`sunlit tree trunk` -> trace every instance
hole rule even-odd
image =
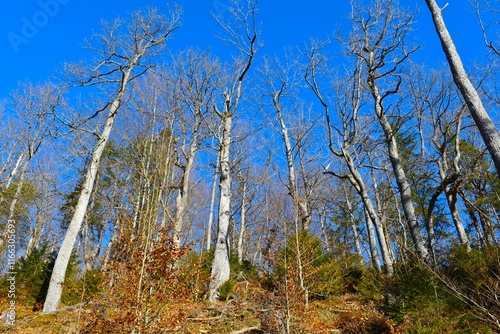
[[[243,262],[244,246],[244,239],[246,230],[247,206],[248,195],[247,192],[247,180],[243,180],[242,195],[241,206],[241,210],[240,214],[241,218],[240,227],[237,246],[238,260],[240,264]]]
[[[452,38],[445,24],[442,14],[442,10],[435,0],[426,0],[426,3],[431,13],[435,28],[441,42],[442,47],[445,54],[453,76],[455,83],[459,89],[467,105],[471,115],[484,141],[493,161],[500,178],[500,136],[493,122],[485,109],[481,99],[477,91],[471,82],[456,48]]]
[[[219,195],[218,230],[211,272],[211,278],[209,286],[209,300],[214,303],[219,296],[218,288],[230,278],[229,248],[228,235],[229,230],[231,201],[231,169],[230,150],[232,142],[231,132],[233,124],[233,117],[238,108],[242,93],[242,83],[251,66],[258,47],[257,40],[257,33],[255,19],[257,2],[253,0],[247,0],[244,5],[235,0],[232,12],[234,21],[230,24],[222,22],[220,17],[216,18],[228,35],[228,41],[241,52],[242,57],[235,67],[236,72],[230,74],[233,78],[230,87],[223,92],[223,104],[220,110],[214,103],[214,111],[222,123],[222,136],[219,141],[220,167]]]
[[[368,211],[365,206],[364,210],[366,226],[367,227],[368,237],[370,251],[371,257],[370,255],[372,265],[376,270],[377,272],[381,273],[382,269],[380,263],[380,258],[377,246],[375,232],[373,226],[374,225],[372,220]]]
[[[346,44],[350,50],[362,64],[366,86],[372,98],[373,108],[375,114],[383,131],[384,140],[387,147],[387,151],[399,192],[408,227],[417,253],[424,259],[429,259],[429,252],[426,246],[424,237],[416,214],[412,196],[412,189],[403,167],[396,137],[396,132],[388,118],[387,100],[394,96],[399,90],[402,79],[397,73],[408,57],[418,49],[417,47],[409,47],[405,40],[413,22],[414,13],[406,13],[397,7],[397,3],[393,0],[386,2],[374,2],[371,8],[362,8],[354,7],[352,14],[353,27],[358,31]]]
[[[381,107],[381,100],[376,86],[372,86],[372,90],[375,101],[375,110],[380,123],[384,132],[390,160],[400,195],[402,205],[413,242],[418,254],[425,259],[429,259],[429,254],[416,214],[411,195],[411,186],[407,178],[402,165],[394,132],[386,116]]]
[[[214,213],[215,201],[217,182],[219,172],[220,158],[220,154],[218,151],[217,155],[216,164],[215,163],[213,178],[211,190],[211,196],[209,212],[209,217],[207,225],[206,244],[206,249],[210,251],[212,239],[212,228],[214,220]]]
[[[174,227],[174,233],[173,237],[174,241],[178,248],[180,247],[184,213],[189,200],[190,176],[193,167],[194,161],[198,147],[196,142],[198,141],[197,134],[193,136],[193,141],[190,146],[188,154],[186,158],[186,163],[182,166],[183,172],[181,182],[176,199],[176,205]]]
[[[220,193],[218,211],[218,230],[215,248],[214,258],[211,271],[210,294],[210,301],[214,302],[218,296],[218,288],[230,278],[230,264],[229,259],[230,253],[228,236],[230,217],[231,193],[230,155],[232,119],[230,115],[223,118],[223,131],[220,146],[220,172],[219,185]]]
[[[178,13],[173,13],[171,21],[157,14],[154,9],[145,15],[139,11],[133,14],[129,33],[134,42],[127,51],[127,44],[120,47],[115,37],[103,40],[103,45],[95,48],[107,58],[98,67],[104,66],[107,61],[109,66],[116,66],[121,63],[116,70],[120,73],[118,81],[119,85],[116,94],[108,107],[109,109],[104,126],[93,151],[83,180],[82,187],[73,215],[58,253],[53,269],[45,302],[43,308],[44,313],[53,312],[58,308],[60,301],[67,268],[72,251],[86,213],[90,198],[95,182],[101,157],[108,141],[118,112],[123,100],[126,90],[134,69],[139,64],[139,60],[151,49],[158,48],[162,46],[170,35],[177,27]],[[98,83],[110,73],[108,68],[105,74],[91,74],[91,78],[83,81],[89,83]],[[130,54],[117,55],[117,49],[132,53]],[[117,32],[112,30],[105,32],[112,35]],[[143,33],[137,34],[138,30]]]
[[[299,195],[297,184],[297,179],[295,165],[294,163],[292,145],[289,130],[285,123],[283,116],[281,103],[279,102],[280,95],[283,91],[281,90],[273,95],[273,103],[277,113],[277,117],[281,128],[281,134],[285,147],[285,153],[287,161],[288,175],[288,183],[287,187],[290,195],[294,203],[297,207],[299,219],[301,223],[302,229],[307,231],[310,229],[311,217],[309,205],[307,201]]]

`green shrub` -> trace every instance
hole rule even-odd
[[[61,302],[66,305],[72,305],[77,304],[81,302],[86,302],[90,301],[95,294],[100,291],[100,287],[102,282],[102,275],[100,271],[96,269],[91,269],[93,270],[88,270],[82,273],[77,277],[74,272],[70,272],[71,276],[65,282],[63,293],[61,298]]]
[[[231,280],[229,280],[225,282],[219,287],[219,298],[217,298],[221,301],[227,301],[231,296],[234,290],[235,284],[235,282]]]
[[[413,261],[408,261],[396,264],[393,287],[395,294],[396,302],[390,305],[389,312],[392,317],[398,321],[402,321],[406,317],[411,316],[418,320],[420,314],[425,316],[428,311],[427,316],[438,316],[440,311],[444,306],[446,295],[437,276],[432,272],[422,263],[417,260]]]
[[[190,252],[180,259],[178,263],[179,275],[182,277],[187,289],[191,292],[191,296],[195,301],[207,297],[208,288],[210,280],[211,265],[213,258],[213,251],[202,251],[201,253],[195,252]]]
[[[385,293],[391,288],[392,282],[379,273],[373,268],[368,268],[363,265],[359,264],[353,267],[348,273],[346,280],[352,284],[354,291],[360,295],[364,300],[369,301],[379,302],[383,301]]]
[[[500,247],[496,246],[488,246],[482,249],[477,249],[467,250],[465,247],[459,246],[450,250],[446,259],[444,270],[443,278],[451,294],[455,299],[461,301],[456,303],[456,308],[461,308],[475,315],[489,325],[495,327],[500,331],[500,302],[498,298],[500,294],[500,286],[498,283],[500,280]]]
[[[231,251],[230,256],[230,263],[231,275],[232,279],[237,281],[241,278],[249,279],[250,278],[255,278],[257,274],[257,271],[254,265],[248,260],[244,260],[240,263],[237,256],[236,252]]]
[[[396,302],[390,305],[388,310],[391,317],[403,327],[407,333],[423,334],[428,333],[489,333],[484,331],[486,327],[478,321],[475,311],[458,298],[456,293],[452,293],[449,287],[453,285],[459,287],[452,279],[453,277],[467,286],[474,289],[487,279],[485,275],[484,262],[481,256],[473,252],[469,254],[465,249],[451,250],[448,258],[442,260],[444,267],[431,268],[419,261],[408,261],[397,265],[395,269],[394,282],[394,287]],[[467,276],[467,272],[474,277]]]
[[[278,262],[275,268],[275,274],[277,281],[282,282],[285,277],[293,284],[299,285],[299,259],[302,266],[302,273],[305,287],[308,291],[310,298],[315,299],[322,299],[332,295],[336,295],[343,291],[345,282],[344,278],[346,265],[344,258],[334,256],[324,250],[321,240],[315,235],[309,232],[302,232],[297,236],[292,236],[287,242],[285,246],[280,252]],[[300,253],[297,252],[297,237]],[[297,255],[300,254],[300,259]]]
[[[55,260],[55,254],[50,252],[47,244],[43,244],[38,248],[33,250],[27,255],[23,256],[17,260],[14,270],[16,273],[16,288],[19,296],[27,298],[27,302],[31,302],[35,301],[39,303],[43,303],[54,264]]]

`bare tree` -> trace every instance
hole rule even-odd
[[[483,40],[485,44],[493,53],[495,55],[500,57],[500,46],[498,45],[498,41],[494,42],[491,39],[490,32],[487,30],[498,29],[499,22],[497,18],[500,14],[500,10],[498,7],[498,0],[488,0],[484,1],[473,0],[471,2],[474,6],[483,35]],[[487,21],[485,20],[485,16],[487,17]],[[496,37],[498,38],[498,33]]]
[[[210,250],[211,246],[212,238],[212,228],[214,220],[214,213],[215,199],[217,187],[217,181],[219,172],[219,168],[220,164],[219,165],[220,155],[217,151],[217,157],[215,162],[212,182],[211,191],[209,213],[206,236],[206,250]]]
[[[157,13],[156,9],[149,8],[146,12],[138,11],[132,14],[130,21],[127,25],[125,35],[120,30],[124,21],[117,20],[110,24],[105,24],[103,33],[94,37],[98,40],[97,44],[90,44],[89,48],[97,53],[101,58],[96,66],[89,70],[83,70],[78,66],[68,68],[76,80],[82,85],[89,85],[112,84],[115,90],[113,98],[104,107],[97,111],[95,116],[107,109],[108,113],[101,134],[96,134],[97,142],[92,152],[74,213],[58,253],[53,270],[47,295],[43,309],[45,313],[55,311],[59,304],[67,267],[72,250],[84,218],[95,181],[101,157],[108,141],[118,112],[123,103],[129,82],[146,71],[152,66],[148,60],[156,52],[163,47],[168,38],[177,27],[180,13],[178,9],[170,13],[171,17],[167,18]]]
[[[258,33],[256,24],[257,0],[246,0],[243,5],[237,0],[233,0],[234,5],[230,10],[233,17],[233,23],[224,23],[221,18],[216,18],[227,34],[226,41],[235,46],[242,56],[236,60],[233,71],[230,75],[229,85],[222,93],[223,100],[220,107],[214,104],[214,112],[220,118],[222,125],[222,135],[219,142],[220,164],[220,180],[219,185],[220,189],[218,231],[213,262],[212,265],[209,298],[212,303],[217,299],[219,287],[229,279],[230,275],[228,234],[229,230],[231,201],[231,167],[230,150],[232,142],[231,133],[233,125],[233,117],[238,108],[242,94],[243,82],[252,64],[259,45],[257,41]]]
[[[426,0],[426,3],[432,16],[435,28],[438,35],[452,73],[453,79],[465,101],[472,117],[492,158],[500,179],[500,136],[493,122],[485,108],[478,92],[472,83],[464,67],[460,56],[456,48],[453,40],[445,24],[442,13],[444,8],[440,8],[435,0]]]
[[[296,166],[295,156],[303,157],[303,152],[297,152],[297,150],[303,148],[304,145],[292,144],[292,142],[298,143],[298,141],[289,127],[286,120],[286,113],[296,115],[301,111],[297,110],[302,107],[297,97],[297,87],[300,82],[300,74],[299,65],[296,61],[292,61],[293,55],[286,55],[285,64],[281,64],[278,59],[271,61],[267,58],[261,72],[263,79],[263,94],[271,98],[273,108],[275,109],[278,126],[274,127],[280,135],[284,144],[288,173],[288,181],[286,187],[297,210],[302,229],[308,231],[311,227],[311,190],[306,180],[302,181],[302,188],[299,184],[297,167]],[[309,124],[303,124],[303,126],[309,126]],[[304,174],[303,178],[308,178]]]
[[[24,83],[13,93],[12,100],[12,109],[16,113],[23,123],[22,127],[18,128],[22,141],[22,151],[6,182],[5,187],[9,187],[13,179],[17,176],[16,189],[9,205],[7,221],[12,220],[17,206],[24,183],[28,167],[49,136],[55,137],[58,136],[57,122],[54,116],[55,111],[64,103],[63,97],[64,89],[53,84],[48,83],[39,85],[34,85],[30,83]],[[4,241],[0,234],[0,250]],[[3,196],[0,197],[0,203],[4,200]]]
[[[220,83],[220,67],[218,62],[210,59],[208,53],[200,53],[194,50],[189,50],[175,59],[175,80],[171,89],[174,98],[180,105],[175,117],[178,129],[177,140],[177,158],[176,165],[180,170],[180,178],[177,195],[175,201],[174,232],[174,239],[179,247],[183,225],[183,217],[189,198],[189,191],[191,186],[190,177],[194,164],[197,151],[208,134],[202,127],[207,120],[209,111],[212,106],[214,91]]]
[[[385,234],[376,209],[370,196],[368,188],[359,169],[359,163],[356,158],[358,154],[356,146],[366,136],[361,129],[358,117],[364,99],[361,78],[361,70],[358,61],[353,75],[342,81],[338,79],[334,85],[335,96],[332,103],[323,95],[321,87],[321,78],[325,76],[327,59],[319,53],[324,45],[315,42],[307,55],[308,63],[305,75],[305,80],[316,96],[325,110],[325,116],[328,129],[329,149],[333,156],[341,159],[347,168],[345,173],[333,170],[328,166],[324,167],[324,172],[341,179],[347,179],[359,195],[365,208],[367,227],[372,260],[376,269],[381,270],[380,263],[376,263],[379,257],[372,223],[376,227],[378,238],[387,275],[392,277],[393,271],[393,264]],[[339,126],[333,123],[330,104],[332,104],[339,120]],[[339,136],[341,145],[336,146],[335,136]]]
[[[362,65],[362,74],[372,98],[374,112],[383,131],[389,157],[400,195],[403,208],[412,239],[417,252],[423,259],[429,259],[429,255],[417,216],[412,198],[412,189],[402,163],[396,136],[398,130],[397,123],[391,122],[389,118],[394,96],[399,90],[402,79],[399,72],[410,55],[416,51],[418,47],[408,46],[405,40],[414,19],[415,14],[398,9],[396,1],[386,1],[374,0],[368,9],[354,5],[351,17],[353,32],[349,40],[345,43],[350,53],[355,56]]]
[[[408,94],[408,99],[411,104],[413,113],[417,115],[419,127],[419,135],[421,139],[421,156],[423,160],[438,164],[439,181],[430,198],[425,216],[429,227],[433,226],[433,213],[438,197],[443,193],[445,197],[460,243],[470,248],[469,241],[461,218],[457,201],[458,197],[458,191],[465,181],[460,169],[460,140],[462,120],[466,107],[457,99],[456,90],[449,76],[441,71],[434,71],[426,75],[425,70],[415,65],[416,71],[411,71],[406,81],[405,89]],[[432,145],[424,149],[426,140]],[[433,234],[430,228],[429,234],[430,238]],[[435,151],[432,157],[430,151]],[[431,242],[430,248],[434,247]]]

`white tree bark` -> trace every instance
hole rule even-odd
[[[247,196],[248,198],[247,189],[247,180],[243,178],[242,183],[243,181],[242,193],[241,206],[241,210],[240,217],[241,215],[240,229],[238,238],[237,249],[238,260],[240,264],[243,262],[244,244],[244,239],[246,228],[246,222],[247,200]]]
[[[207,229],[206,242],[206,249],[210,251],[212,239],[212,229],[214,218],[214,213],[215,201],[217,182],[219,172],[220,158],[220,152],[218,152],[215,166],[214,171],[212,186],[211,194],[211,198],[209,212],[209,216]]]
[[[215,104],[213,109],[222,122],[223,130],[219,145],[220,161],[220,177],[219,188],[220,188],[218,233],[215,248],[214,257],[211,270],[211,280],[209,286],[209,300],[214,303],[219,295],[218,288],[230,278],[229,248],[228,235],[231,200],[231,172],[230,149],[232,141],[231,134],[233,118],[241,98],[243,81],[252,64],[258,45],[256,44],[257,34],[255,23],[256,5],[256,0],[247,0],[244,9],[237,0],[233,0],[235,7],[231,12],[233,13],[236,27],[223,23],[217,18],[228,35],[228,41],[234,45],[243,55],[243,60],[239,65],[242,71],[233,73],[238,75],[236,79],[224,93],[223,107],[220,112]]]
[[[384,229],[377,212],[370,197],[369,196],[367,188],[363,180],[361,175],[353,163],[353,161],[349,153],[344,149],[344,157],[348,165],[351,175],[349,179],[356,189],[363,202],[368,217],[371,223],[373,223],[376,229],[378,239],[381,252],[385,267],[385,271],[388,276],[393,276],[393,262],[387,241],[385,237]]]
[[[19,155],[19,156],[14,167],[11,172],[10,172],[5,184],[5,189],[7,189],[9,188],[11,183],[19,171],[21,167],[25,162],[24,161],[27,155],[25,152],[24,152]],[[0,200],[0,204],[3,200],[3,196]]]
[[[467,105],[471,115],[483,139],[495,165],[497,172],[500,178],[500,136],[493,122],[485,109],[481,99],[477,91],[471,82],[467,73],[464,68],[462,61],[455,46],[452,38],[445,24],[442,14],[442,10],[437,4],[436,0],[426,0],[426,3],[431,13],[436,31],[440,39],[443,50],[445,54],[453,76],[455,83],[459,89]]]
[[[220,179],[219,183],[220,193],[219,204],[218,208],[219,212],[218,216],[219,220],[218,225],[218,231],[215,248],[214,259],[212,264],[210,285],[209,289],[210,293],[209,298],[211,302],[215,302],[218,297],[218,288],[230,278],[230,266],[229,257],[230,255],[228,235],[230,215],[231,197],[230,153],[232,121],[232,115],[225,115],[223,118],[223,131],[220,146]]]
[[[350,182],[356,190],[362,201],[364,206],[364,210],[366,218],[366,223],[372,263],[377,270],[377,271],[381,272],[380,259],[374,231],[373,227],[379,220],[371,200],[368,195],[367,189],[361,176],[354,164],[347,150],[343,150],[345,160],[350,170],[350,174],[347,177]],[[387,260],[386,267],[386,271],[388,269],[388,274],[392,275],[392,261],[387,259],[387,248],[385,245],[385,239],[379,239],[379,240],[384,240],[384,244],[380,244],[383,255],[384,262]],[[346,201],[349,211],[352,212],[352,206],[346,194]]]
[[[297,209],[299,219],[303,230],[310,230],[311,218],[309,204],[305,199],[301,197],[298,191],[295,166],[293,156],[293,152],[289,130],[285,123],[282,111],[282,107],[280,101],[280,96],[283,90],[281,90],[273,95],[273,102],[277,115],[281,130],[281,135],[284,143],[287,162],[288,174],[288,185],[287,187],[290,195]]]
[[[370,215],[366,207],[364,207],[365,218],[368,235],[369,247],[370,247],[371,261],[373,266],[376,270],[377,272],[381,273],[382,271],[381,265],[380,262],[380,258],[377,246],[375,232],[373,226],[374,225]]]
[[[420,227],[411,196],[411,187],[401,163],[401,159],[399,155],[398,147],[394,133],[390,124],[381,106],[381,99],[375,86],[373,86],[372,94],[374,95],[375,101],[375,111],[385,135],[385,139],[388,149],[389,157],[400,195],[401,201],[414,246],[418,254],[424,259],[429,259],[429,253]]]
[[[175,245],[179,248],[181,241],[181,236],[183,225],[183,218],[186,207],[189,199],[190,177],[198,147],[197,143],[198,139],[198,132],[197,129],[194,133],[190,147],[187,155],[185,164],[182,166],[183,172],[181,180],[181,184],[176,198],[176,207],[174,227],[174,233],[173,237]]]
[[[121,89],[112,103],[109,112],[103,131],[100,136],[99,141],[93,153],[82,185],[82,189],[72,218],[58,253],[52,273],[46,299],[43,308],[43,312],[47,313],[56,311],[59,305],[62,293],[63,285],[67,268],[74,244],[79,232],[85,215],[97,174],[100,159],[110,135],[117,114],[132,68],[124,74]]]
[[[90,159],[75,210],[58,253],[52,273],[46,298],[43,308],[44,313],[55,312],[60,302],[67,268],[72,251],[86,213],[90,198],[95,182],[101,157],[108,141],[118,112],[134,69],[139,64],[139,60],[144,56],[149,49],[162,46],[170,35],[176,28],[179,13],[173,13],[171,21],[166,21],[164,17],[157,14],[154,9],[145,15],[137,11],[132,18],[130,29],[131,45],[124,44],[124,51],[132,53],[128,55],[118,55],[118,59],[126,59],[125,63],[119,67],[112,59],[116,56],[118,45],[115,45],[115,37],[111,38],[111,43],[103,46],[110,49],[101,52],[109,57],[110,64],[117,67],[120,74],[119,79],[119,86],[116,94],[109,106],[109,111],[102,131]],[[97,82],[103,76],[98,74]],[[98,68],[105,64],[101,63]]]

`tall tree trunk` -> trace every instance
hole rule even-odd
[[[185,165],[183,167],[183,171],[180,188],[177,195],[176,200],[176,207],[174,227],[174,241],[178,249],[180,247],[181,239],[181,234],[183,226],[183,218],[186,206],[187,206],[189,198],[190,176],[193,166],[194,160],[196,153],[198,147],[195,142],[191,144],[190,148]],[[194,141],[196,141],[199,139],[195,138]]]
[[[452,186],[447,185],[444,190],[445,195],[447,202],[447,204],[451,214],[453,222],[455,226],[460,244],[464,245],[470,251],[470,246],[469,239],[464,228],[458,209],[456,204],[457,200],[457,193]],[[438,163],[440,177],[442,182],[444,182],[446,178],[445,170],[447,169],[446,156],[447,155],[443,154],[443,162]]]
[[[160,222],[160,228],[162,229],[166,227],[168,215],[167,209],[167,205],[169,196],[168,197],[169,192],[165,190],[168,186],[170,181],[169,178],[174,172],[172,165],[172,160],[173,160],[171,152],[172,152],[174,141],[174,137],[171,133],[168,137],[167,152],[167,156],[164,163],[164,169],[160,189],[158,193],[158,198],[157,200],[162,209],[157,212],[160,217],[157,218]],[[170,129],[173,133],[172,126]]]
[[[243,180],[242,198],[241,203],[241,214],[240,212],[241,219],[240,228],[237,246],[238,258],[239,263],[241,264],[243,263],[244,243],[244,239],[246,227],[246,221],[247,199],[247,180]]]
[[[211,198],[209,212],[209,216],[207,229],[206,242],[206,249],[210,251],[211,245],[212,233],[212,229],[214,218],[214,213],[215,199],[217,183],[217,179],[219,172],[220,154],[220,150],[217,154],[216,165],[215,163],[213,178],[211,194]]]
[[[366,205],[364,204],[363,208],[364,208],[365,219],[368,237],[368,241],[370,252],[370,256],[371,262],[373,266],[377,271],[377,272],[381,272],[380,258],[377,245],[375,233],[373,227],[373,223],[372,218],[370,214]],[[346,191],[345,194],[345,198],[347,207],[351,221],[354,218],[352,214],[353,208]],[[358,190],[358,186],[354,185],[353,186]],[[365,200],[362,198],[363,202]]]
[[[454,44],[453,40],[445,24],[442,14],[442,10],[437,4],[435,0],[426,0],[426,3],[431,13],[436,31],[440,39],[443,50],[445,54],[453,76],[454,81],[461,93],[466,103],[472,117],[483,139],[495,165],[499,179],[500,177],[500,136],[494,124],[485,109],[481,99],[477,91],[471,82],[468,75],[465,70],[463,64]]]
[[[211,270],[211,280],[209,286],[209,300],[214,303],[218,296],[218,290],[221,285],[229,279],[230,273],[228,232],[229,232],[231,197],[231,179],[230,148],[232,140],[231,135],[233,116],[237,109],[242,93],[242,87],[243,81],[252,64],[257,48],[256,42],[257,36],[255,21],[256,7],[257,3],[253,0],[247,0],[245,9],[239,5],[238,1],[233,2],[237,10],[232,11],[235,20],[234,24],[239,25],[236,29],[230,25],[221,23],[223,27],[230,36],[228,40],[239,50],[246,59],[241,65],[241,71],[238,75],[236,80],[231,84],[231,88],[227,90],[223,93],[224,98],[222,111],[219,111],[214,103],[214,111],[221,120],[223,124],[223,130],[222,137],[220,141],[220,179],[219,186],[220,188],[218,233],[215,248],[214,257]],[[239,36],[235,31],[240,32],[240,26],[244,32],[243,36]]]
[[[374,100],[374,107],[377,118],[383,130],[388,151],[389,157],[400,195],[401,201],[414,246],[418,254],[424,259],[429,260],[429,252],[425,244],[425,240],[415,212],[413,201],[411,197],[411,187],[401,162],[395,134],[382,106],[382,97],[379,92],[378,88],[375,83],[375,73],[369,73],[368,82],[369,88]]]
[[[302,198],[298,192],[296,172],[293,156],[293,152],[289,130],[285,123],[282,112],[282,108],[279,100],[281,91],[273,95],[273,103],[276,110],[278,119],[281,129],[281,135],[284,143],[287,162],[288,174],[288,186],[287,186],[289,193],[292,198],[293,202],[297,207],[299,219],[303,230],[310,230],[311,217],[309,205],[306,199]]]
[[[143,29],[144,36],[135,35],[131,37],[136,39],[137,47],[133,50],[134,54],[129,57],[124,65],[119,67],[120,78],[117,92],[113,100],[109,106],[109,111],[105,122],[104,127],[92,154],[83,182],[81,191],[75,209],[72,219],[69,225],[57,256],[52,273],[45,303],[43,309],[45,313],[55,311],[59,304],[62,293],[62,287],[64,282],[67,266],[77,237],[87,210],[88,205],[95,181],[101,157],[108,141],[119,109],[133,70],[148,49],[162,44],[173,30],[177,20],[175,17],[170,23],[160,28],[157,25],[154,32],[148,31],[156,18],[156,13],[152,11],[147,21],[144,16],[134,18],[136,26],[139,30]],[[106,45],[114,50],[115,45]],[[111,55],[107,54],[110,58],[114,56],[114,51]],[[102,53],[106,54],[106,50]]]
[[[382,205],[379,194],[378,184],[374,169],[372,167],[371,172],[375,202],[377,206],[376,214],[374,221],[384,261],[386,274],[390,277],[394,274],[394,267],[392,249],[391,249],[389,236],[386,232],[386,225],[383,219],[383,214]],[[373,163],[370,156],[370,163]]]
[[[215,248],[214,259],[212,264],[210,285],[209,290],[209,298],[211,302],[215,302],[218,297],[218,288],[224,283],[229,280],[230,275],[229,248],[228,235],[230,215],[231,195],[230,153],[232,121],[232,116],[226,113],[223,118],[223,129],[222,138],[220,144],[220,178],[219,182],[220,194],[218,219],[219,217],[217,238]]]
[[[330,242],[327,229],[327,221],[326,206],[325,204],[320,214],[319,221],[322,234],[324,241],[325,247],[327,252],[330,252],[331,248]],[[356,249],[358,249],[359,247],[359,241],[357,235],[357,230],[355,233],[355,237]],[[361,256],[361,250],[359,249],[359,252]]]
[[[354,162],[349,152],[345,148],[342,152],[345,160],[350,172],[348,179],[357,191],[362,200],[364,207],[369,218],[369,221],[375,225],[383,260],[385,265],[385,271],[388,276],[393,276],[393,263],[388,244],[385,235],[383,227],[377,212],[370,197],[369,197],[367,188],[360,173],[354,164]],[[369,240],[370,244],[373,241]]]
[[[380,263],[380,258],[377,246],[375,232],[373,226],[374,225],[370,215],[367,210],[365,206],[364,208],[365,218],[368,235],[369,244],[371,256],[371,261],[373,266],[376,270],[377,272],[381,273],[382,269]]]
[[[468,237],[461,219],[460,214],[457,207],[457,192],[452,188],[446,191],[446,197],[448,206],[458,235],[458,238],[461,244],[466,246],[467,250],[470,250],[470,246],[469,237]]]
[[[112,103],[109,112],[105,125],[95,149],[93,153],[82,185],[82,189],[71,221],[60,248],[55,262],[50,281],[49,287],[43,309],[44,313],[52,312],[56,310],[59,305],[62,293],[62,289],[69,260],[77,237],[85,215],[95,181],[96,176],[101,157],[110,135],[125,89],[131,71],[125,73],[122,86],[118,94]]]

